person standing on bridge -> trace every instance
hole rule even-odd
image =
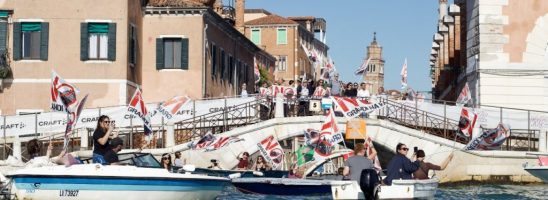
[[[424,157],[417,160],[413,162],[408,158],[406,156],[409,150],[405,144],[399,143],[397,145],[396,154],[389,163],[387,171],[388,171],[387,177],[383,180],[386,185],[392,185],[392,180],[397,179],[412,179],[412,174],[419,169],[420,162]],[[415,159],[415,153],[412,158]]]

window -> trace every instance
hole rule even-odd
[[[261,43],[261,33],[260,29],[252,29],[251,32],[251,41],[257,45],[260,45]]]
[[[48,56],[48,51],[49,23],[37,22],[16,22],[13,29],[14,35],[13,42],[14,40],[14,55],[13,53],[14,60],[19,60],[23,59],[28,60],[47,60]]]
[[[285,71],[287,68],[287,56],[281,55],[283,56],[278,56],[277,63],[276,62],[277,70],[280,71]]]
[[[287,44],[287,29],[285,28],[281,28],[277,29],[277,44]]]
[[[7,39],[8,21],[9,13],[6,11],[0,11],[0,55],[2,55],[6,52],[7,48]]]
[[[217,66],[218,68],[217,63],[218,63],[217,60],[218,56],[217,55],[217,49],[216,45],[212,44],[212,46],[210,50],[211,52],[212,71],[212,77],[214,77],[216,75],[217,71]]]
[[[116,23],[81,23],[81,61],[92,60],[104,60],[115,61],[116,53]],[[136,34],[134,30],[134,32],[129,34],[135,34],[135,36],[130,35],[130,53],[129,57],[135,59],[136,59],[136,53],[131,51],[131,46],[136,47]],[[132,37],[135,37],[135,41],[132,41]]]
[[[220,56],[221,62],[221,79],[224,79],[226,70],[225,71],[226,65],[226,57],[225,52],[222,48],[221,50],[221,58]]]
[[[129,39],[129,63],[134,65],[136,64],[137,54],[137,31],[135,26],[131,25],[130,24]]]
[[[233,84],[234,78],[234,71],[235,73],[234,67],[235,69],[234,63],[234,59],[232,55],[229,55],[228,64],[229,64],[228,69],[228,78],[227,76],[229,83],[229,84]]]
[[[163,69],[181,69],[188,70],[189,68],[188,60],[189,46],[189,42],[188,38],[157,38],[156,45],[156,56],[157,68],[158,70]]]

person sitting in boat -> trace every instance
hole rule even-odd
[[[350,177],[350,180],[354,180],[358,182],[359,184],[361,174],[364,169],[373,169],[373,160],[365,156],[366,150],[364,144],[360,143],[356,144],[356,145],[354,149],[354,156],[349,157],[344,163],[344,165],[343,176]],[[372,154],[374,157],[373,153]]]
[[[298,179],[302,177],[298,174],[298,166],[295,164],[291,166],[291,168],[288,173],[288,178]]]
[[[241,158],[239,158],[239,162],[237,166],[237,169],[240,170],[245,170],[249,169],[249,153],[247,152],[243,152]]]
[[[409,150],[405,144],[399,143],[397,145],[396,154],[389,163],[387,171],[388,171],[387,177],[384,180],[384,184],[388,185],[392,185],[392,180],[397,179],[412,179],[412,173],[418,170],[420,163],[419,159],[413,162],[408,158],[406,156]],[[416,156],[414,153],[413,157],[414,161]]]
[[[162,154],[161,160],[161,164],[162,168],[164,168],[169,171],[173,170],[172,169],[172,164],[171,157],[169,153],[166,153]]]
[[[219,165],[216,159],[211,159],[211,163],[213,163],[207,168],[209,169],[218,170],[222,170],[222,169]]]
[[[186,164],[186,160],[181,159],[181,153],[180,151],[176,151],[175,153],[174,166],[178,167],[182,167]]]
[[[121,151],[123,147],[123,140],[120,138],[115,138],[110,141],[111,150],[110,148],[105,154],[104,157],[106,164],[114,164],[114,165],[118,164],[119,161],[117,153]]]
[[[271,170],[271,168],[266,161],[262,155],[259,155],[257,158],[257,160],[252,168],[252,170],[259,171],[266,171]]]
[[[109,116],[103,115],[99,117],[96,128],[93,134],[93,163],[107,164],[106,163],[104,156],[109,149],[110,149],[109,140],[118,137],[118,133],[113,131],[115,127],[113,121],[110,121]]]
[[[452,153],[448,156],[442,164],[441,166],[440,166],[427,162],[424,161],[425,156],[425,152],[422,150],[418,150],[416,154],[417,154],[417,160],[419,160],[420,164],[420,166],[418,170],[413,173],[414,178],[417,179],[429,179],[428,174],[429,170],[444,170],[452,159],[454,154]]]

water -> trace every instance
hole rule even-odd
[[[469,199],[480,200],[518,200],[541,199],[548,199],[548,184],[542,185],[471,185],[461,186],[439,187],[434,199],[453,200]],[[289,200],[324,199],[331,199],[331,196],[317,197],[298,196],[298,197],[293,196],[289,197],[269,195],[244,194],[238,191],[235,188],[231,187],[226,189],[217,199],[228,200],[259,200],[266,199]]]

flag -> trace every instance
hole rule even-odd
[[[345,116],[351,118],[357,117],[362,113],[370,113],[382,108],[386,106],[386,102],[373,103],[373,104],[368,102],[365,100],[359,100],[354,98],[340,97],[333,97],[336,104],[338,110],[342,111]]]
[[[318,88],[317,86],[312,96],[318,98],[324,97],[326,93],[326,91],[322,86],[318,86]]]
[[[228,144],[237,142],[244,141],[244,139],[233,136],[229,136],[231,137],[217,137],[219,138],[214,137],[215,139],[215,140],[208,144],[209,145],[205,147],[206,151],[212,151],[217,150],[228,145]]]
[[[255,82],[256,84],[260,82],[260,73],[258,65],[256,61],[256,58],[254,58],[254,68]]]
[[[143,120],[144,128],[144,132],[146,136],[149,136],[152,132],[152,127],[151,123],[150,116],[145,105],[141,92],[139,88],[137,88],[133,96],[130,101],[130,103],[128,106],[128,111],[132,114],[139,117]]]
[[[543,156],[540,155],[538,156],[539,166],[548,166],[548,156]]]
[[[371,155],[373,153],[373,149],[374,147],[372,141],[372,140],[368,135],[366,142],[364,144],[365,148],[368,149],[368,155]],[[381,168],[380,162],[378,158],[378,154],[377,154],[374,159],[374,169],[378,172],[382,171],[382,166]]]
[[[284,158],[283,160],[284,153],[283,149],[279,143],[274,137],[273,135],[270,136],[257,143],[260,152],[263,156],[268,162],[272,163],[273,169],[280,169],[283,163]]]
[[[52,71],[51,94],[51,110],[54,111],[66,112],[70,113],[75,111],[77,106],[77,98],[76,96],[79,92],[79,90],[71,84],[68,83],[62,78],[54,71]]]
[[[190,143],[189,143],[188,147],[194,150],[204,149],[209,146],[209,145],[215,141],[215,137],[209,132],[200,138],[200,140],[194,141]]]
[[[459,95],[457,99],[457,104],[461,104],[465,105],[472,99],[469,87],[467,82],[466,81],[465,85]]]
[[[463,107],[461,111],[461,114],[458,126],[461,134],[467,138],[472,138],[473,129],[475,125],[477,118],[477,114],[476,114],[472,111],[471,111],[467,108]]]
[[[76,110],[72,112],[68,113],[68,117],[66,129],[65,134],[65,138],[64,142],[63,149],[66,149],[68,146],[68,141],[74,130],[76,126],[76,124],[83,110],[84,105],[87,100],[88,95],[86,95],[79,103]]]
[[[508,125],[504,124],[498,124],[497,128],[484,131],[484,132],[477,137],[473,139],[466,145],[465,150],[498,150],[505,141],[508,136],[509,132],[510,129]]]
[[[302,166],[308,162],[313,161],[314,157],[314,149],[312,149],[307,146],[303,146],[298,149],[297,148],[296,154],[297,160],[297,164],[299,167]]]
[[[190,102],[192,102],[190,98],[186,96],[176,96],[166,101],[161,103],[157,109],[158,112],[162,114],[164,118],[168,120],[172,119],[175,114],[185,105]]]
[[[366,73],[366,71],[370,61],[371,61],[371,57],[370,57],[363,63],[362,64],[355,72],[355,75],[358,75]]]
[[[406,58],[402,67],[401,74],[400,72],[401,78],[401,80],[402,88],[406,88],[407,86],[407,58]]]
[[[338,143],[344,141],[343,136],[340,132],[340,130],[338,127],[334,113],[332,109],[333,108],[330,108],[327,113],[323,124],[321,129],[320,136],[320,140],[325,141],[327,141],[327,145],[332,146],[333,146]]]
[[[307,57],[310,58],[311,56],[311,54],[307,47],[303,44],[305,43],[301,43],[301,47],[302,47]]]
[[[276,85],[272,85],[270,88],[270,93],[274,98],[277,97],[278,94],[282,94],[283,96],[284,92],[283,94],[284,90],[284,87],[282,86]]]

